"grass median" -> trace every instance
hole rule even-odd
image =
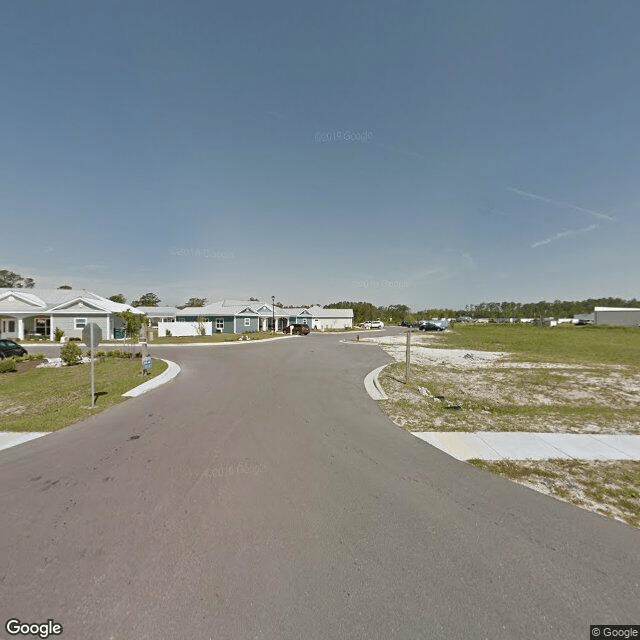
[[[96,405],[92,409],[90,405],[90,365],[82,364],[58,368],[45,368],[33,369],[24,373],[6,373],[0,375],[0,431],[24,432],[39,431],[54,431],[84,419],[111,406],[124,401],[123,393],[163,372],[167,367],[165,362],[154,358],[149,376],[142,376],[140,359],[108,358],[95,363],[95,381]]]

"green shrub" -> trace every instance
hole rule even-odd
[[[54,335],[54,339],[56,342],[60,342],[63,335],[64,335],[64,331],[58,327],[56,327],[55,330]]]
[[[0,373],[12,372],[16,371],[16,361],[12,358],[6,358],[1,360],[0,361]]]
[[[61,359],[68,365],[76,364],[82,355],[82,351],[80,347],[76,342],[68,341],[62,348],[60,354]]]
[[[37,353],[33,354],[29,354],[21,356],[11,356],[16,362],[29,361],[38,360],[42,360],[46,357],[41,353]]]

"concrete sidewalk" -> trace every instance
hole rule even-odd
[[[484,460],[543,460],[555,458],[589,460],[640,460],[640,435],[612,434],[579,434],[523,432],[411,432],[417,437],[459,460],[479,459]]]
[[[28,441],[48,434],[50,432],[0,432],[0,450],[6,449]]]

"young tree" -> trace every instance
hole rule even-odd
[[[121,294],[115,294],[107,298],[111,301],[124,304],[126,301],[125,295]]]
[[[131,338],[132,354],[133,357],[133,349],[134,341],[139,336],[140,330],[143,324],[146,323],[147,319],[146,315],[142,314],[138,314],[131,311],[124,311],[116,314],[118,316],[123,320],[124,327],[126,334]]]

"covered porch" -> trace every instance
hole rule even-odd
[[[25,315],[15,314],[13,315],[4,315],[0,317],[0,337],[10,339],[15,339],[24,340],[26,336],[33,335],[43,336],[49,339],[53,340],[53,331],[54,333],[53,318],[51,315]]]
[[[274,316],[270,311],[268,315],[266,313],[260,313],[259,318],[259,331],[281,331],[289,325],[289,316],[290,315],[276,312]],[[275,330],[274,327],[274,319],[275,321]]]

